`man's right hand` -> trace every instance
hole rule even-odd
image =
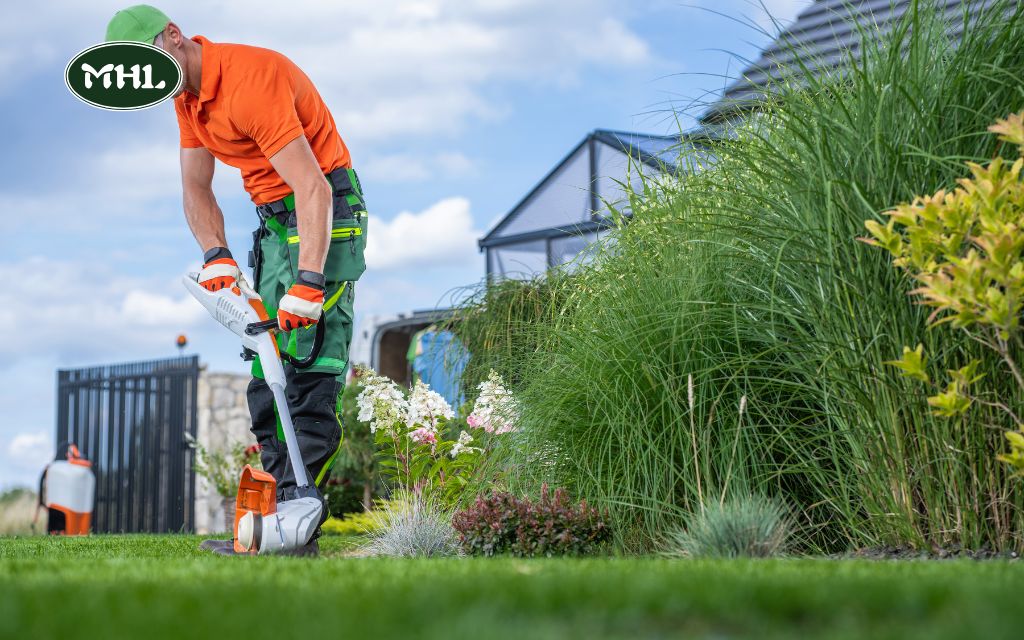
[[[198,282],[204,289],[213,292],[234,286],[241,278],[241,271],[227,248],[219,247],[207,252],[205,256],[206,262],[199,274]]]

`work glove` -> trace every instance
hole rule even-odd
[[[315,272],[300,270],[296,282],[280,300],[277,317],[280,329],[284,331],[311,326],[317,323],[322,313],[325,294],[325,280],[323,275]]]
[[[204,257],[205,263],[199,274],[198,282],[204,289],[213,292],[234,286],[242,277],[240,269],[227,248],[218,247],[206,252]]]

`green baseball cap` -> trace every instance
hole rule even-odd
[[[163,12],[153,6],[140,4],[118,11],[110,21],[106,31],[106,41],[133,41],[151,43],[158,34],[162,32],[170,20]]]

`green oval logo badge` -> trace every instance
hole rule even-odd
[[[177,94],[183,81],[182,71],[176,60],[162,49],[141,42],[107,42],[85,49],[74,57],[68,64],[65,71],[65,81],[70,91],[80,100],[92,106],[109,110],[136,110],[151,107]]]

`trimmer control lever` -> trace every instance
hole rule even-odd
[[[246,326],[245,331],[247,335],[257,335],[278,327],[278,322],[276,318],[272,318],[264,321],[251,323]]]
[[[281,359],[299,369],[308,368],[314,364],[320,352],[324,341],[325,321],[322,313],[315,329],[314,343],[309,354],[304,358],[300,359],[285,352],[280,353]],[[245,334],[255,336],[278,328],[278,322],[275,318],[263,321],[250,323],[245,327]],[[245,356],[243,351],[243,360]]]

